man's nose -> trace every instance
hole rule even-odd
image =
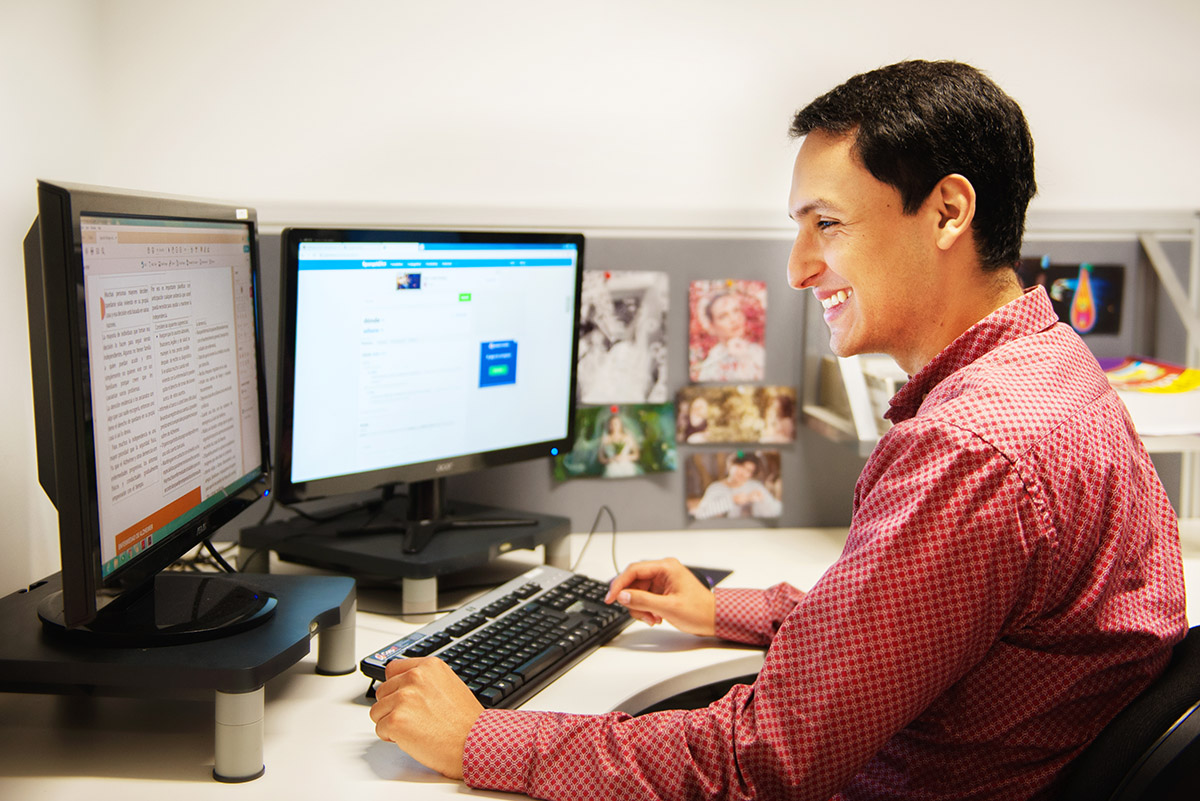
[[[791,250],[787,268],[789,285],[796,289],[806,289],[814,285],[815,280],[820,274],[824,267],[820,252],[812,240],[812,235],[801,230],[797,235]]]

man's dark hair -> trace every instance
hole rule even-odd
[[[1032,137],[1020,106],[975,67],[952,61],[905,61],[855,76],[796,113],[790,131],[797,138],[816,130],[837,134],[855,132],[855,151],[871,175],[899,190],[906,215],[915,213],[942,177],[958,173],[969,180],[977,193],[973,227],[977,251],[984,269],[1018,266],[1027,205],[1036,191]]]

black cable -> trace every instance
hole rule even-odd
[[[358,510],[357,508],[342,510],[326,516],[321,516],[308,513],[298,507],[299,506],[294,504],[285,507],[290,511],[301,518],[310,522],[321,524],[331,522],[345,515]]]
[[[612,559],[615,572],[620,573],[616,552],[616,542],[618,526],[613,513],[607,505],[600,505],[596,517],[574,564],[571,568],[571,572],[577,572],[579,566],[595,532],[599,525],[601,517],[605,512],[610,519],[612,526]]]
[[[247,567],[254,564],[255,560],[264,553],[268,553],[279,545],[290,540],[303,536],[307,536],[310,532],[306,531],[297,531],[292,533],[271,541],[264,545],[255,548],[245,559],[239,558],[239,563],[238,572],[246,572]]]
[[[216,549],[212,544],[211,537],[204,540],[203,544],[210,555],[223,572],[230,573],[237,573],[238,571],[233,568]]]

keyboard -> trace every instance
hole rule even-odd
[[[374,679],[384,680],[386,663],[401,657],[435,656],[445,661],[466,684],[485,708],[512,708],[527,700],[596,648],[614,637],[633,621],[626,609],[618,604],[603,604],[608,584],[561,568],[539,566],[361,660],[361,672]]]

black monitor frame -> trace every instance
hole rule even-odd
[[[281,285],[274,481],[274,496],[279,503],[290,504],[333,496],[348,496],[379,490],[381,502],[392,498],[398,484],[407,484],[408,510],[406,521],[382,523],[382,527],[406,532],[405,552],[418,552],[438,529],[454,526],[443,495],[445,477],[549,456],[569,450],[574,438],[577,362],[584,255],[584,235],[577,233],[526,232],[471,230],[424,230],[377,228],[285,228],[281,237]],[[429,242],[453,244],[518,244],[525,243],[574,245],[577,253],[569,383],[560,402],[567,411],[566,428],[563,437],[499,449],[306,481],[292,481],[292,457],[299,264],[300,244],[313,242]],[[474,526],[531,525],[530,520],[493,518],[474,522]]]
[[[71,630],[107,617],[119,617],[128,605],[146,596],[163,570],[210,537],[220,527],[266,494],[269,488],[269,439],[263,356],[256,213],[251,208],[180,197],[65,183],[38,181],[38,216],[25,239],[26,280],[39,480],[57,510],[62,571],[61,624]],[[102,574],[95,441],[91,404],[80,218],[88,215],[159,220],[230,222],[245,226],[249,234],[254,303],[260,463],[243,486],[146,551],[112,571],[106,579]]]

